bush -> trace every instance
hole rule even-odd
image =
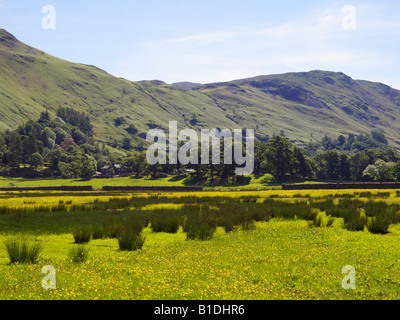
[[[381,216],[377,216],[373,217],[370,217],[367,224],[367,228],[369,232],[376,234],[384,234],[388,233],[388,229],[390,224],[390,221],[386,220],[388,219]]]
[[[189,212],[186,217],[183,228],[183,231],[186,232],[187,240],[193,240],[198,239],[203,241],[206,240],[210,240],[213,236],[217,226],[217,219],[216,214],[217,210],[211,209],[207,206],[203,205],[204,206],[195,206],[200,211]]]
[[[344,226],[347,230],[352,231],[363,231],[367,223],[367,217],[364,209],[360,208],[356,212],[352,211],[346,212],[346,214],[344,214]]]
[[[118,234],[120,231],[122,223],[122,219],[118,216],[113,215],[109,215],[103,222],[103,226],[104,236],[113,239],[117,238]]]
[[[296,217],[299,218],[309,221],[313,221],[317,215],[320,210],[316,208],[312,208],[308,205],[304,206],[298,206],[296,210]]]
[[[373,216],[369,218],[367,225],[367,229],[372,233],[377,234],[385,234],[389,232],[388,230],[391,223],[396,223],[398,220],[398,216],[397,211],[393,208],[387,208],[386,211],[382,212],[382,211],[378,212]]]
[[[105,234],[105,231],[103,227],[101,226],[93,226],[91,230],[91,238],[94,239],[100,239],[104,238]]]
[[[123,251],[130,251],[140,249],[142,248],[145,242],[145,238],[142,233],[143,225],[141,220],[136,216],[131,216],[123,219],[123,223],[120,227],[120,230],[117,237],[120,250]]]
[[[75,241],[75,243],[80,244],[88,243],[90,241],[92,233],[91,229],[88,227],[79,227],[72,231],[72,233]]]
[[[123,230],[118,237],[118,241],[119,247],[121,251],[130,251],[137,250],[142,248],[145,242],[145,237],[142,233],[138,233],[134,230]]]
[[[256,228],[255,221],[253,220],[244,220],[241,225],[243,231],[244,230],[254,230]]]
[[[12,239],[10,240],[6,240],[5,244],[8,255],[11,263],[37,263],[40,254],[43,248],[43,244],[40,242],[35,242],[30,244],[24,239]]]
[[[378,192],[377,195],[377,197],[387,198],[391,196],[391,193],[389,192]]]
[[[370,198],[372,197],[372,193],[369,191],[362,191],[364,192],[360,192],[359,195],[360,198]]]
[[[232,222],[228,219],[222,219],[220,223],[221,227],[223,227],[226,233],[229,233],[233,231],[234,230],[234,226]]]
[[[378,215],[384,215],[388,210],[389,206],[386,202],[382,201],[369,201],[365,203],[365,210],[367,217],[372,217]]]
[[[322,212],[318,212],[312,222],[312,225],[315,227],[329,227],[333,224],[334,220],[334,218],[328,215],[327,216],[325,211],[320,211]]]
[[[153,232],[177,233],[178,229],[181,224],[181,217],[178,216],[169,212],[165,212],[162,214],[157,212],[150,216],[150,225]],[[172,211],[170,210],[164,210],[167,211]]]
[[[270,220],[271,216],[268,210],[268,207],[262,203],[260,204],[255,204],[248,209],[251,217],[254,221],[259,221],[259,222],[263,221],[267,221],[266,222]]]
[[[81,263],[86,262],[89,254],[89,249],[85,246],[81,244],[76,247],[72,248],[69,252],[69,256],[70,260],[74,263]]]
[[[212,239],[213,236],[216,228],[206,223],[203,223],[199,228],[197,234],[196,232],[195,238],[200,239],[198,240],[204,241]]]
[[[269,174],[265,174],[262,178],[261,180],[261,184],[269,185],[275,183],[276,183],[276,181],[273,175]]]

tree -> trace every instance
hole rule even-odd
[[[345,154],[340,154],[339,157],[339,175],[340,179],[346,181],[350,180],[350,166],[348,156]]]
[[[310,168],[308,167],[307,162],[302,152],[299,148],[295,146],[293,150],[293,154],[294,160],[293,166],[294,172],[304,178],[308,176],[310,172]]]
[[[337,140],[338,140],[339,146],[343,146],[346,141],[346,138],[342,135],[340,135]]]
[[[115,175],[115,171],[113,167],[112,166],[109,170],[108,174],[112,177]]]
[[[193,174],[190,176],[195,179],[196,182],[200,182],[206,175],[208,170],[208,166],[207,165],[202,163],[201,154],[202,151],[200,143],[198,144],[197,155],[197,164],[191,164],[190,163],[189,168],[195,170],[195,175]]]
[[[377,176],[378,180],[383,181],[393,180],[394,178],[394,169],[395,163],[391,162],[386,162],[382,160],[378,160],[375,162],[375,166],[377,169]]]
[[[325,159],[323,154],[318,154],[313,158],[313,162],[314,166],[313,170],[317,179],[321,179],[325,180],[328,179],[328,175],[326,163]]]
[[[327,169],[328,179],[331,180],[337,180],[339,177],[339,173],[340,169],[339,164],[339,155],[336,150],[330,150],[325,153],[325,157]]]
[[[266,156],[267,144],[262,142],[256,141],[255,140],[254,149],[254,173],[255,175],[259,175],[265,173],[267,173],[267,165]]]
[[[325,149],[326,150],[330,150],[335,148],[335,144],[334,144],[332,139],[325,135],[321,142],[323,146]]]
[[[91,177],[95,174],[96,171],[92,163],[88,158],[87,160],[83,161],[81,165],[80,172],[80,174],[79,174],[81,178],[87,179]]]
[[[371,133],[372,139],[373,139],[377,141],[386,145],[388,144],[388,142],[383,132],[384,131],[378,130],[372,130]]]
[[[81,168],[82,170],[81,161],[80,163],[79,159],[76,159],[70,163],[70,169],[72,173],[73,177],[77,178],[77,177],[81,175]]]
[[[372,165],[368,165],[366,169],[364,170],[363,175],[363,176],[367,176],[374,180],[384,181],[393,180],[395,177],[395,170],[396,166],[395,163],[391,162],[386,162],[380,159],[379,159]]]
[[[134,153],[133,155],[124,159],[123,164],[125,171],[129,173],[135,173],[136,177],[138,178],[145,172],[146,166],[146,157],[145,153]]]
[[[377,167],[376,169],[375,165],[368,165],[364,171],[363,172],[363,176],[369,177],[370,179],[375,180],[376,180],[378,175],[377,172]]]
[[[120,116],[122,117],[118,117],[114,119],[114,122],[115,126],[119,126],[125,123],[125,121],[124,117]]]
[[[84,133],[81,130],[77,129],[73,132],[72,137],[73,139],[76,144],[80,145],[85,143],[86,142],[86,138]]]
[[[197,125],[198,121],[197,116],[196,114],[192,114],[192,116],[190,120],[189,121],[192,126],[193,126]]]
[[[131,123],[126,130],[128,133],[133,135],[137,133],[138,131],[138,130],[135,125]]]
[[[275,136],[268,144],[266,154],[268,165],[272,174],[275,176],[278,181],[282,180],[286,174],[291,172],[293,167],[293,153],[291,149],[291,144],[288,139],[279,136]]]
[[[69,178],[73,177],[73,172],[70,164],[64,162],[60,162],[59,164],[58,162],[58,168],[60,172],[62,177],[65,178]]]
[[[146,168],[146,172],[151,175],[151,176],[153,179],[157,178],[158,173],[162,170],[162,166],[159,164],[157,163],[153,165],[149,164],[147,164]]]
[[[22,142],[20,134],[17,132],[13,132],[10,137],[9,152],[9,161],[11,166],[14,167],[19,168],[22,158]]]
[[[59,169],[59,166],[58,166],[60,162],[65,162],[65,154],[63,150],[64,149],[58,148],[50,151],[47,157],[47,160],[49,164],[50,169],[55,170]]]
[[[68,133],[66,131],[59,127],[57,127],[53,129],[53,133],[54,132],[56,136],[55,140],[56,144],[60,145],[64,140],[64,139],[68,137]]]
[[[350,157],[349,160],[351,176],[351,180],[358,181],[358,180],[362,180],[364,171],[368,165],[373,164],[373,161],[365,151],[361,152],[359,152]]]
[[[395,181],[400,181],[400,161],[397,161],[394,166],[393,168],[393,172],[394,178],[397,180]]]
[[[40,123],[42,122],[46,122],[50,120],[50,117],[48,112],[47,110],[43,112],[41,112],[40,117],[38,122]]]
[[[131,142],[132,140],[130,138],[126,137],[123,140],[122,144],[122,148],[126,150],[129,150],[131,147]]]
[[[29,163],[32,168],[36,171],[38,167],[44,165],[43,158],[40,154],[40,153],[35,152],[37,153],[32,154],[31,158],[30,156],[30,161]]]
[[[29,137],[24,137],[23,144],[23,155],[25,162],[26,163],[30,163],[30,159],[32,155],[33,154],[37,152],[38,152],[38,147],[37,142],[34,136],[33,135],[29,135]]]
[[[73,109],[68,107],[66,108],[60,107],[57,111],[57,116],[67,123],[71,124],[73,126],[77,127],[84,133],[89,137],[93,136],[93,125],[91,124],[89,116],[87,115],[83,112],[82,113]]]
[[[66,138],[62,141],[62,142],[60,146],[63,150],[67,151],[70,145],[71,146],[75,144],[74,139],[68,137]]]
[[[54,149],[55,145],[56,135],[53,130],[52,131],[49,127],[45,127],[40,138],[43,143],[44,147],[48,147],[50,149]]]

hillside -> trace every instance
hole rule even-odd
[[[357,81],[342,73],[321,71],[276,75],[261,76],[224,83],[208,84],[197,89],[197,91],[210,95],[219,106],[225,110],[227,116],[235,122],[240,123],[245,127],[255,124],[257,133],[263,132],[279,134],[280,130],[284,130],[286,136],[300,143],[310,141],[311,137],[319,139],[321,135],[336,136],[340,134],[357,133],[368,133],[373,129],[380,129],[384,131],[393,146],[399,147],[400,92],[385,85],[366,81]]]
[[[183,81],[183,82],[172,83],[173,86],[175,86],[188,90],[200,87],[203,85],[199,83],[195,83]]]
[[[341,134],[356,133],[368,133],[373,129],[382,129],[392,147],[400,148],[400,92],[383,84],[356,80],[340,72],[316,71],[263,76],[226,82],[200,85],[184,82],[169,85],[161,81],[146,81],[134,82],[113,76],[97,67],[68,62],[50,55],[22,43],[6,31],[0,29],[0,130],[13,128],[29,119],[37,119],[42,111],[47,109],[52,116],[59,107],[70,107],[90,115],[94,128],[95,138],[108,142],[112,136],[120,141],[127,136],[131,136],[137,145],[150,127],[159,126],[166,129],[170,120],[177,120],[180,127],[207,128],[254,128],[258,138],[263,139],[283,131],[288,138],[300,145],[313,139],[320,140],[325,134],[335,137]],[[138,134],[130,135],[126,130],[131,123],[138,129]]]
[[[197,125],[212,126],[235,126],[230,120],[224,117],[211,98],[198,92],[188,92],[178,87],[167,85],[160,81],[133,82],[115,77],[96,67],[73,63],[57,58],[23,44],[4,30],[0,30],[0,130],[13,128],[29,119],[39,118],[40,113],[47,109],[52,115],[61,106],[73,108],[91,115],[95,129],[95,137],[106,141],[110,135],[122,141],[122,137],[128,135],[126,129],[130,123],[134,124],[140,132],[147,132],[149,128],[157,124],[167,129],[169,120],[178,120],[181,126],[190,126],[190,121],[194,113],[201,119]],[[114,119],[123,116],[123,122],[116,125]]]

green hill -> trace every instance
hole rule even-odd
[[[243,127],[256,126],[257,134],[279,134],[282,129],[287,137],[299,143],[310,141],[311,135],[318,140],[324,135],[333,136],[351,133],[369,133],[373,129],[382,129],[390,141],[392,146],[399,147],[400,91],[391,88],[382,84],[363,81],[357,81],[344,74],[324,71],[312,71],[304,73],[291,73],[279,75],[260,76],[252,78],[223,83],[205,85],[196,90],[214,97],[215,102],[225,111],[227,117],[236,123],[241,123]]]
[[[255,128],[258,139],[263,139],[283,131],[288,138],[300,145],[312,140],[319,140],[325,135],[336,137],[340,134],[358,133],[369,133],[373,129],[382,129],[392,147],[400,148],[400,92],[383,84],[354,80],[341,72],[316,71],[263,76],[221,83],[204,84],[180,83],[169,85],[161,81],[146,81],[134,82],[113,76],[97,67],[68,62],[50,55],[22,43],[6,31],[0,29],[0,130],[14,128],[28,119],[36,119],[46,108],[53,116],[59,107],[70,107],[90,115],[94,128],[95,137],[106,142],[112,137],[122,141],[123,137],[131,136],[136,144],[141,142],[149,128],[157,126],[167,129],[169,120],[177,120],[180,127],[205,128]],[[138,130],[137,134],[130,134],[126,129],[133,123]]]
[[[211,98],[201,93],[193,91],[189,92],[178,87],[167,85],[160,81],[133,82],[115,77],[96,67],[68,62],[57,58],[23,44],[4,30],[0,30],[0,130],[13,128],[31,118],[38,118],[41,112],[47,109],[53,115],[60,106],[73,108],[90,114],[94,125],[95,136],[101,140],[107,140],[110,135],[120,140],[129,133],[125,131],[132,122],[140,132],[147,132],[151,126],[159,125],[167,129],[169,120],[177,120],[181,126],[189,126],[194,114],[201,119],[196,125],[230,127],[235,126],[230,120],[224,117]],[[123,121],[116,124],[115,118],[123,117]]]

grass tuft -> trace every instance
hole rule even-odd
[[[19,263],[30,264],[37,263],[39,256],[43,249],[43,242],[36,242],[30,243],[25,239],[10,239],[5,241],[6,250],[11,264],[15,263]]]
[[[89,250],[85,245],[81,244],[69,250],[69,259],[74,263],[83,263],[87,261],[89,254]]]

